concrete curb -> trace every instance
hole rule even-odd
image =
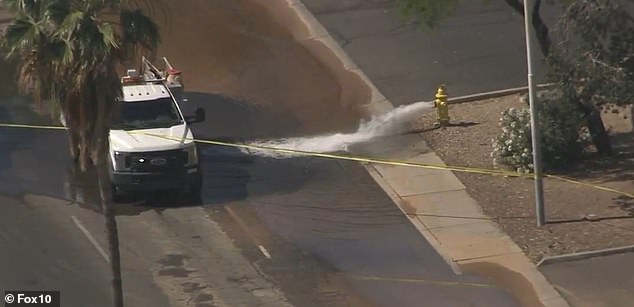
[[[371,89],[371,98],[366,107],[371,115],[382,114],[394,108],[393,104],[381,93],[367,76],[358,67],[310,11],[306,7],[301,0],[283,0],[297,15],[301,21],[308,29],[308,39],[320,41],[332,51],[346,70],[355,73],[360,76],[362,80]],[[519,264],[517,273],[529,280],[528,287],[532,287],[541,305],[548,307],[569,306],[562,297],[520,250],[510,238],[503,243],[519,251],[511,254],[516,256],[514,261]],[[364,165],[368,172],[402,211],[410,221],[445,260],[456,273],[460,274],[460,269],[457,264],[461,261],[453,254],[456,251],[444,245],[451,242],[439,240],[425,223],[407,214],[402,206],[402,201],[397,200],[402,197],[392,188],[385,188],[393,186],[383,175],[379,170],[370,165]],[[455,103],[502,96],[527,90],[527,87],[518,88],[453,98],[450,102]],[[507,238],[505,234],[498,229],[497,225],[492,222],[490,227],[494,229],[494,237]],[[430,152],[428,159],[443,161],[435,153]],[[459,182],[453,173],[449,172],[449,177]],[[482,209],[478,206],[478,211]]]
[[[488,99],[506,96],[514,94],[524,93],[528,93],[528,86],[519,87],[479,93],[468,95],[456,97],[449,97],[448,102],[451,104],[456,104]],[[553,86],[553,84],[538,84],[536,89],[545,89],[549,88]]]
[[[632,252],[634,252],[634,244],[629,246],[625,246],[613,248],[603,249],[591,251],[567,254],[554,256],[545,256],[538,262],[537,267],[541,266],[556,263],[571,261],[581,260],[591,258],[611,255]]]
[[[414,226],[425,238],[451,268],[456,275],[461,275],[463,274],[459,266],[449,254],[441,247],[441,243],[434,237],[432,232],[427,229],[424,224],[418,221],[417,216],[409,214],[404,210],[402,206],[398,205],[399,210],[407,217]],[[364,164],[365,169],[370,175],[385,192],[395,204],[400,204],[402,201],[401,197],[397,193],[382,176],[380,172],[371,164]]]
[[[520,87],[499,90],[486,92],[477,93],[463,96],[453,97],[450,96],[448,99],[448,104],[458,104],[488,99],[502,97],[515,94],[524,93],[528,93],[528,86]],[[549,88],[553,86],[553,84],[539,84],[536,89],[545,89]],[[430,100],[426,102],[431,102]]]
[[[340,46],[325,28],[300,0],[283,0],[293,9],[302,23],[307,27],[309,34],[309,39],[318,40],[331,49],[334,54],[341,62],[346,70],[353,72],[359,75],[361,78],[371,90],[371,99],[368,104],[367,109],[371,115],[381,115],[395,108],[393,105],[380,91]],[[388,183],[381,179],[381,174],[371,165],[365,163],[364,167],[370,175],[388,195],[397,206],[416,228],[422,233],[425,238],[452,269],[458,275],[462,274],[457,264],[450,255],[440,247],[440,242],[437,241],[430,232],[425,229],[423,224],[413,221],[411,217],[404,212],[400,205],[400,196],[390,187]]]
[[[367,76],[348,55],[334,38],[330,34],[327,30],[308,9],[304,4],[302,0],[282,0],[295,12],[301,23],[304,24],[308,31],[308,38],[299,38],[298,40],[313,40],[321,43],[332,52],[336,58],[340,61],[346,71],[350,72],[359,76],[364,83],[369,87],[371,96],[370,101],[365,107],[370,115],[380,115],[393,109],[394,107],[387,99],[373,84]]]

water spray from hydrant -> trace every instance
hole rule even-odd
[[[346,151],[350,145],[365,142],[377,137],[386,136],[404,132],[408,129],[410,123],[420,117],[422,112],[433,108],[433,103],[427,102],[419,102],[399,107],[383,115],[376,116],[369,120],[361,122],[356,132],[352,133],[339,133],[307,137],[297,137],[266,141],[253,142],[249,145],[281,148],[286,149],[324,153],[329,152]],[[286,154],[281,154],[269,151],[263,151],[255,153],[262,156],[277,157],[279,158],[290,157]]]

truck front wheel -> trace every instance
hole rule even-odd
[[[118,203],[122,201],[122,193],[119,188],[119,187],[113,184],[111,187],[111,192],[112,202],[114,203]]]

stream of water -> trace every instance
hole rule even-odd
[[[419,102],[396,108],[387,113],[374,117],[369,120],[361,122],[356,132],[352,133],[337,133],[305,137],[298,137],[270,140],[252,142],[248,145],[271,147],[304,151],[324,153],[342,151],[346,151],[351,144],[366,142],[376,137],[387,136],[403,132],[408,129],[410,123],[420,117],[422,112],[433,108],[433,104],[429,102]],[[291,157],[294,155],[266,150],[253,152],[258,155],[279,158]]]

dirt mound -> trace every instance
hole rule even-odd
[[[155,56],[166,56],[174,66],[183,71],[186,89],[197,101],[196,106],[202,105],[207,109],[209,122],[201,129],[218,132],[209,135],[223,135],[235,137],[273,137],[292,136],[339,131],[354,131],[365,111],[364,106],[370,99],[370,90],[356,74],[347,71],[330,50],[317,41],[305,39],[306,30],[283,0],[264,1],[254,0],[216,0],[212,1],[190,0],[171,1],[161,0],[151,9],[152,15],[161,26],[162,42]],[[8,82],[10,89],[0,89],[2,93],[13,95],[13,82]],[[10,16],[0,6],[0,18]],[[8,80],[16,76],[12,73],[4,75]],[[7,63],[0,63],[3,68]]]
[[[369,98],[369,90],[358,80],[342,86],[340,72],[334,72],[295,39],[291,33],[294,29],[286,29],[278,23],[280,16],[272,16],[270,11],[256,3],[244,0],[215,1],[181,0],[177,1],[162,1],[162,7],[156,7],[155,17],[162,25],[162,43],[156,55],[169,57],[172,64],[184,72],[185,83],[188,91],[210,93],[239,98],[264,113],[272,125],[280,124],[275,122],[288,120],[301,123],[291,126],[297,130],[288,134],[313,133],[355,129],[362,114],[361,107]],[[290,12],[283,12],[284,18],[292,18]],[[275,6],[275,12],[288,8]],[[214,114],[208,117],[213,120]]]

